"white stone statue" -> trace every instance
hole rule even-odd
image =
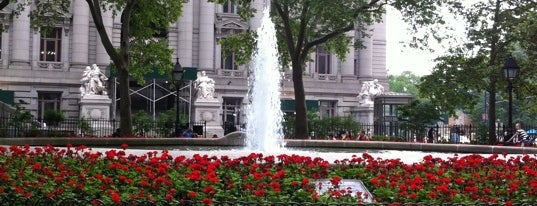
[[[197,90],[197,99],[211,100],[214,99],[215,87],[215,81],[207,76],[205,71],[202,71],[200,76],[194,81],[194,85]]]
[[[81,78],[82,85],[80,88],[80,92],[82,97],[86,96],[87,95],[107,95],[106,88],[104,84],[104,81],[108,80],[108,79],[105,74],[101,72],[100,68],[95,64],[94,64],[90,66],[86,66],[84,73],[83,71],[82,80]]]
[[[375,97],[380,95],[384,93],[384,88],[378,81],[378,79],[374,79],[373,81],[365,81],[362,85],[361,90],[358,96],[360,104],[372,104]]]

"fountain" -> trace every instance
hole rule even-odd
[[[250,104],[247,108],[246,143],[248,150],[259,151],[277,151],[284,147],[282,125],[282,114],[280,106],[280,85],[281,81],[280,66],[278,59],[278,53],[275,27],[270,18],[270,7],[265,5],[261,25],[257,32],[257,51],[254,55],[254,59],[253,78],[251,78],[251,90],[249,93]]]

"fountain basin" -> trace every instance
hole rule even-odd
[[[115,147],[119,148],[121,144],[126,144],[130,147],[143,148],[172,148],[175,146],[203,146],[226,147],[238,147],[245,146],[245,141],[246,135],[242,132],[234,132],[220,138],[80,138],[76,137],[60,138],[48,138],[44,137],[28,138],[0,138],[0,145],[26,145],[37,146],[42,145],[65,146],[69,144],[75,145],[84,145],[92,147]],[[472,153],[489,154],[496,153],[519,154],[537,154],[537,148],[533,147],[499,146],[462,144],[441,144],[421,143],[399,142],[371,141],[355,141],[333,140],[303,140],[290,139],[284,140],[287,148],[301,148],[305,149],[314,148],[337,148],[349,150],[357,149],[364,150],[402,150],[432,152],[461,153]]]

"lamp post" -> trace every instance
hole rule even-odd
[[[515,60],[510,54],[508,59],[504,65],[503,72],[504,70],[504,76],[507,78],[508,82],[509,103],[508,110],[508,127],[507,136],[504,137],[504,142],[508,139],[513,135],[512,114],[512,92],[513,88],[512,81],[516,78],[517,74],[520,69]]]
[[[176,58],[176,63],[172,72],[172,79],[175,85],[176,93],[176,111],[175,132],[175,137],[179,137],[181,132],[180,130],[179,111],[179,105],[180,99],[179,94],[182,81],[183,77],[184,70],[183,69],[179,62],[179,58]]]

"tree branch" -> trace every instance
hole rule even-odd
[[[121,17],[121,23],[122,23],[120,39],[120,56],[126,64],[128,61],[128,55],[130,36],[130,23],[132,15],[135,7],[136,9],[137,0],[127,0],[126,6],[125,7],[122,12]],[[128,69],[127,67],[124,68]]]
[[[2,0],[0,3],[0,10],[3,9],[9,5],[10,1],[11,0]]]
[[[289,19],[288,12],[283,10],[281,3],[277,0],[273,0],[272,3],[276,9],[276,10],[282,19],[282,23],[284,24],[283,28],[284,30],[285,40],[288,47],[289,53],[290,55],[295,54],[294,50],[296,50],[293,38],[293,34],[291,30],[290,20]],[[291,59],[295,58],[291,56]]]
[[[309,21],[309,15],[307,15],[307,13],[309,9],[309,3],[310,2],[306,1],[303,6],[302,11],[300,18],[300,27],[297,39],[297,44],[296,48],[302,48],[303,44],[305,40],[304,38],[307,25]]]
[[[310,42],[307,42],[304,46],[303,50],[303,54],[305,53],[315,46],[324,43],[329,40],[348,31],[350,31],[355,28],[354,27],[354,22],[353,22],[348,25],[344,27],[333,31]],[[367,11],[379,2],[381,0],[372,0],[367,4],[362,6],[356,9],[355,13],[353,14],[353,18],[358,18],[359,14],[362,12]],[[384,3],[380,5],[384,5],[387,3]]]
[[[103,23],[102,14],[100,6],[100,1],[98,0],[85,0],[88,4],[94,23],[101,39],[101,43],[102,43],[106,51],[115,64],[121,64],[121,62],[118,54],[114,48],[114,47],[108,35]],[[120,68],[121,65],[115,65],[119,68]]]

